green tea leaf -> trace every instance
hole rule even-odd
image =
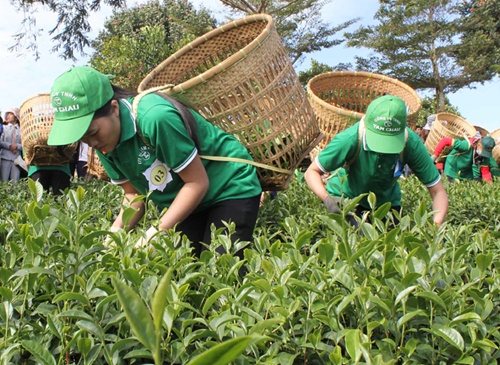
[[[490,252],[490,254],[485,254],[481,253],[476,256],[476,264],[479,269],[482,273],[489,268],[493,260],[493,256]]]
[[[398,329],[412,319],[417,316],[422,316],[427,317],[427,314],[422,310],[417,310],[406,314],[400,318],[397,322],[397,327]]]
[[[86,357],[91,348],[92,342],[90,338],[80,338],[77,343],[78,350]]]
[[[435,293],[428,291],[424,291],[426,292],[419,292],[414,295],[417,297],[422,297],[427,299],[440,306],[442,309],[447,310],[447,307],[444,301]]]
[[[482,339],[484,340],[477,340],[473,342],[472,347],[476,348],[480,348],[486,351],[490,351],[492,349],[498,349],[498,347],[494,342],[487,339]]]
[[[349,330],[346,335],[345,338],[345,342],[347,351],[351,358],[353,360],[357,363],[362,355],[360,338],[359,335],[359,330]]]
[[[452,328],[445,326],[437,325],[433,325],[431,329],[433,334],[442,338],[447,342],[461,351],[465,350],[464,349],[465,344],[463,338],[458,331]]]
[[[161,280],[155,292],[152,302],[152,314],[155,328],[157,333],[161,333],[161,324],[167,301],[167,291],[171,283],[172,268],[169,268],[168,270]]]
[[[119,300],[125,312],[125,314],[134,333],[140,342],[154,354],[156,353],[156,338],[154,328],[154,324],[150,314],[147,308],[137,293],[127,286],[113,275],[112,280]]]
[[[202,309],[202,310],[203,315],[206,315],[208,311],[212,306],[215,302],[219,298],[226,293],[231,291],[231,288],[222,288],[214,293],[208,298],[207,299]]]
[[[409,294],[417,288],[417,286],[411,286],[401,291],[396,298],[395,304],[397,305],[401,300],[406,299]]]
[[[52,303],[56,303],[60,301],[63,301],[72,300],[80,302],[86,305],[89,305],[89,302],[87,298],[83,295],[79,293],[69,292],[65,292],[67,293],[62,293],[57,295],[52,299]]]
[[[21,345],[35,357],[40,362],[45,365],[56,365],[56,360],[50,352],[42,343],[34,341],[26,340],[22,340]]]
[[[56,274],[52,270],[39,267],[32,267],[30,268],[20,269],[11,276],[11,278],[16,277],[21,277],[26,276],[32,274],[43,274],[51,276],[56,277]]]
[[[235,338],[224,342],[213,347],[192,359],[187,365],[225,365],[235,360],[246,348],[253,340],[253,336],[243,336],[241,337]]]
[[[477,313],[473,312],[469,312],[458,316],[452,319],[453,320],[449,323],[451,324],[455,324],[460,322],[471,321],[479,321],[482,319],[481,318]]]

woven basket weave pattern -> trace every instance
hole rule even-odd
[[[307,89],[308,97],[316,115],[321,130],[325,137],[312,153],[312,158],[331,141],[335,135],[357,122],[363,117],[369,104],[378,97],[388,94],[397,96],[404,100],[409,110],[408,117],[408,126],[415,127],[421,105],[421,100],[417,93],[409,86],[402,82],[384,75],[359,71],[344,71],[340,72],[329,72],[315,76],[309,81]]]
[[[433,154],[435,149],[442,138],[446,137],[456,139],[461,139],[473,137],[476,133],[476,129],[462,117],[450,113],[446,113],[438,113],[427,138],[425,144],[430,154]]]
[[[88,157],[87,164],[87,172],[95,176],[99,179],[103,180],[108,181],[110,180],[98,156],[93,148],[89,147],[88,149],[87,156]]]
[[[24,158],[28,165],[45,166],[62,166],[68,164],[77,148],[77,143],[65,146],[48,146],[47,141],[54,119],[53,109],[49,93],[36,95],[24,101],[20,108],[20,127]]]
[[[229,23],[206,34],[180,50],[163,62],[145,78],[139,87],[139,92],[155,87],[171,84],[176,86],[162,91],[180,99],[202,115],[213,124],[238,138],[249,151],[255,161],[291,172],[286,174],[262,168],[257,169],[260,182],[264,190],[282,190],[287,188],[293,171],[321,138],[321,133],[315,120],[314,113],[287,54],[276,31],[271,17],[262,14],[258,14]]]

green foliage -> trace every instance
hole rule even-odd
[[[100,11],[101,0],[86,1],[84,0],[68,0],[63,3],[56,0],[17,0],[10,3],[16,6],[24,15],[23,23],[25,27],[23,31],[15,35],[15,44],[10,49],[14,49],[19,51],[25,49],[31,50],[36,59],[39,59],[39,54],[37,41],[38,35],[42,30],[36,27],[36,23],[37,5],[47,6],[52,11],[57,14],[57,23],[53,28],[48,30],[55,44],[51,51],[61,51],[60,56],[65,59],[76,59],[75,53],[80,53],[85,56],[84,49],[91,44],[88,35],[91,29],[88,19],[90,13]],[[126,5],[124,0],[102,0],[102,4],[108,5],[115,9],[121,8]]]
[[[418,125],[423,127],[426,123],[427,118],[429,115],[438,113],[438,108],[437,101],[433,98],[427,97],[422,98],[422,104],[421,108],[419,112],[417,124]],[[457,115],[461,115],[458,109],[450,104],[448,98],[446,98],[445,108],[444,112],[451,113]]]
[[[462,46],[457,50],[459,63],[467,70],[472,73],[484,73],[488,75],[500,74],[500,4],[498,1],[486,0],[471,0],[467,1],[463,1],[460,7],[463,18],[462,24],[464,31],[462,38]]]
[[[333,39],[332,37],[337,33],[345,29],[359,20],[359,18],[349,20],[341,24],[334,26],[325,22],[322,17],[323,9],[325,5],[331,2],[331,0],[305,0],[301,1],[257,0],[219,0],[222,4],[230,8],[237,16],[259,13],[266,13],[271,15],[276,23],[276,29],[282,40],[285,48],[291,58],[292,64],[299,62],[304,58],[306,54],[319,51],[323,49],[332,47],[343,43],[344,39]]]
[[[156,209],[148,209],[146,223],[130,233],[115,233],[115,247],[104,247],[102,243],[119,208],[121,193],[118,187],[99,181],[93,181],[83,186],[77,182],[62,196],[47,195],[36,183],[1,184],[0,195],[3,205],[0,222],[0,297],[0,363],[5,364],[227,364],[348,364],[361,363],[384,364],[497,364],[499,359],[500,334],[498,330],[500,300],[498,239],[500,186],[498,181],[485,185],[473,182],[445,183],[451,203],[448,221],[440,228],[432,224],[431,199],[426,189],[414,176],[401,181],[403,213],[399,216],[386,205],[377,207],[373,194],[368,197],[374,213],[357,219],[358,228],[348,225],[344,218],[355,203],[338,215],[329,213],[306,185],[299,172],[288,190],[279,192],[275,199],[265,199],[252,242],[232,245],[228,235],[213,230],[211,246],[197,259],[191,256],[190,242],[175,230],[155,237],[151,247],[135,249],[135,242],[158,216]],[[231,253],[243,244],[245,261],[241,261]],[[229,253],[221,255],[216,252],[218,245],[224,245]],[[238,275],[241,265],[246,267],[246,276]]]
[[[481,73],[471,69],[461,67],[456,57],[461,47],[460,39],[463,30],[460,26],[461,16],[457,9],[458,0],[404,0],[380,0],[380,7],[375,16],[379,23],[373,26],[363,26],[353,33],[345,34],[349,40],[347,45],[353,47],[364,47],[373,50],[376,54],[367,59],[357,58],[357,69],[367,70],[389,75],[406,83],[416,89],[434,89],[439,111],[445,111],[445,94],[470,86],[476,82],[483,82],[492,79],[491,73]]]
[[[149,72],[169,56],[183,46],[212,29],[215,25],[215,21],[206,10],[196,10],[190,2],[179,0],[169,0],[162,3],[154,0],[143,4],[116,12],[104,25],[104,29],[92,43],[95,51],[90,61],[90,65],[104,73],[116,75],[112,82],[127,89],[134,90]]]
[[[329,72],[334,71],[334,68],[323,63],[319,63],[319,62],[313,59],[311,61],[311,65],[310,69],[304,71],[300,71],[299,74],[299,80],[304,87],[307,87],[308,81],[314,77],[314,76]]]

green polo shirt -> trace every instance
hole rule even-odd
[[[498,165],[494,159],[493,157],[489,158],[481,157],[475,158],[475,162],[472,167],[473,174],[473,178],[476,179],[482,179],[480,168],[484,166],[489,166],[490,168],[490,173],[494,176],[498,176]]]
[[[120,100],[120,111],[121,133],[120,140],[115,150],[105,155],[97,151],[101,162],[112,182],[118,184],[128,181],[143,195],[150,194],[149,198],[159,207],[169,207],[184,184],[178,173],[184,169],[198,154],[210,156],[226,156],[252,160],[247,150],[235,137],[219,129],[193,111],[197,124],[197,132],[201,151],[197,150],[185,127],[178,111],[172,104],[160,96],[151,94],[143,97],[138,107],[137,121],[133,115],[131,105],[133,98]],[[209,177],[209,189],[196,211],[202,210],[220,201],[253,197],[261,194],[261,188],[254,166],[239,162],[201,160]],[[142,133],[143,139],[138,133],[137,128]]]
[[[464,139],[464,140],[453,139],[452,149],[447,156],[444,171],[446,175],[452,178],[463,180],[474,179],[474,174],[473,167],[477,161],[474,161],[474,150],[471,146],[468,140]],[[485,163],[489,163],[486,160]]]
[[[389,202],[394,206],[401,206],[401,193],[398,180],[406,163],[422,183],[427,187],[435,186],[440,180],[440,175],[429,155],[428,151],[417,134],[407,128],[408,136],[403,154],[403,161],[399,161],[401,154],[382,154],[368,150],[362,137],[362,146],[358,147],[358,136],[359,122],[337,135],[317,157],[316,162],[323,172],[334,172],[333,177],[329,179],[326,188],[329,194],[340,197],[354,198],[364,193],[373,192],[377,198],[377,206]],[[348,167],[344,165],[353,158],[360,147],[359,154],[356,160]],[[365,209],[370,207],[365,197],[360,203]]]
[[[69,164],[67,164],[63,166],[40,166],[30,165],[28,169],[28,177],[32,176],[35,172],[39,171],[50,170],[54,170],[61,171],[65,173],[69,176],[71,177],[70,169]]]

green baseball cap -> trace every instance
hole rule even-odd
[[[492,151],[496,144],[494,138],[488,135],[481,139],[481,148],[482,146],[481,152],[481,156],[488,158],[492,158]]]
[[[407,121],[407,108],[403,100],[393,95],[386,95],[376,99],[369,104],[364,119],[366,144],[370,150],[380,153],[393,154],[400,153],[403,149],[405,145],[405,132]]]
[[[87,131],[93,118],[95,111],[103,106],[112,99],[114,92],[111,84],[109,75],[105,75],[88,66],[81,66],[73,68],[59,76],[54,82],[51,91],[51,99],[54,112],[54,121],[47,142],[48,145],[65,145],[73,143],[79,140]]]

